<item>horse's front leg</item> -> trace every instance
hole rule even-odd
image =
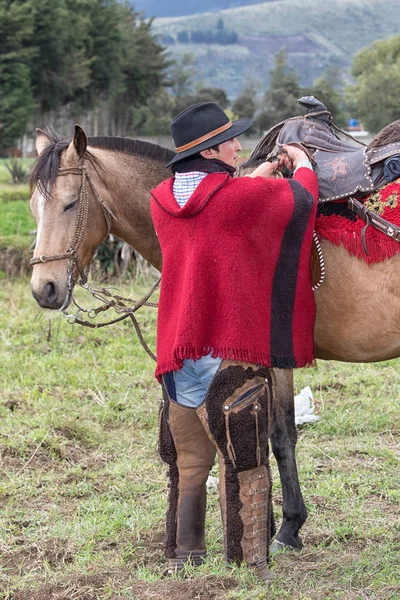
[[[277,461],[281,482],[283,501],[283,519],[281,527],[271,547],[271,551],[277,551],[284,546],[296,550],[301,549],[302,543],[298,534],[307,517],[307,513],[300,487],[295,456],[295,449],[297,441],[297,434],[295,422],[294,401],[293,374],[291,370],[273,369],[273,392],[270,423],[270,438],[273,453]]]

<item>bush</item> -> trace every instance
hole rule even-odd
[[[16,158],[12,158],[5,163],[6,168],[10,174],[12,179],[12,183],[15,184],[26,183],[28,175],[28,170],[21,159]]]

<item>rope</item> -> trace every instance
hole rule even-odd
[[[323,254],[321,245],[320,241],[316,232],[314,230],[313,235],[313,240],[315,244],[320,267],[320,277],[318,281],[312,288],[313,292],[317,290],[321,285],[325,279],[326,271]]]

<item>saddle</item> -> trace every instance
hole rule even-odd
[[[319,183],[320,203],[348,197],[360,197],[378,189],[387,183],[383,175],[383,162],[387,158],[400,153],[400,141],[371,149],[338,128],[334,125],[331,114],[323,103],[312,96],[304,96],[297,101],[308,110],[307,114],[290,118],[272,127],[263,137],[250,155],[249,160],[256,159],[266,159],[271,155],[276,154],[281,146],[288,143],[295,143],[300,144],[306,148],[311,157]]]

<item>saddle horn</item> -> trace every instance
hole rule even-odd
[[[308,112],[304,117],[309,117],[317,119],[323,121],[327,122],[328,124],[332,123],[332,114],[322,102],[313,96],[305,96],[298,99],[298,103],[306,108]]]

